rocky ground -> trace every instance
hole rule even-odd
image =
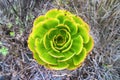
[[[0,0],[0,80],[120,80],[120,0]],[[65,70],[61,71],[51,71],[36,63],[37,62],[33,59],[31,51],[28,49],[27,42],[28,36],[31,30],[34,19],[38,16],[44,14],[50,9],[53,9],[51,8],[65,9],[83,18],[90,26],[91,30],[90,34],[94,37],[95,44],[94,48],[81,67],[73,71],[69,71]]]

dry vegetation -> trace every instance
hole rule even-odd
[[[0,50],[2,49],[1,53],[0,54],[0,80],[120,80],[120,0],[0,0]],[[91,34],[94,38],[95,42],[95,44],[94,48],[82,66],[76,70],[72,71],[66,71],[68,70],[60,71],[53,71],[46,69],[42,66],[38,65],[32,57],[32,53],[29,50],[27,46],[27,39],[32,27],[33,20],[38,16],[43,14],[52,8],[64,9],[68,10],[77,15],[81,16],[90,26],[91,30]],[[2,55],[3,53],[7,54],[6,56]]]

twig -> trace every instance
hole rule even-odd
[[[77,16],[78,15],[78,11],[76,7],[75,8],[75,4],[73,0],[71,0],[74,8],[76,12]]]
[[[19,17],[20,17],[15,9],[9,0],[7,0],[10,5],[12,8],[15,14]]]

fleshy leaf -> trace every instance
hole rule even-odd
[[[55,9],[51,9],[53,10],[50,10],[44,15],[48,18],[53,18],[57,16],[60,11],[61,10]]]
[[[75,51],[71,50],[68,51],[63,53],[63,54],[65,57],[58,60],[60,62],[66,61],[73,57],[75,55]]]
[[[58,24],[60,25],[56,26],[56,28],[61,29],[65,29],[69,32],[70,32],[70,28],[66,25],[62,24]]]
[[[78,25],[78,35],[79,33],[82,37],[85,44],[86,43],[89,41],[89,34],[87,30],[81,25]]]
[[[77,26],[74,22],[67,19],[65,21],[64,19],[64,24],[68,26],[70,30],[71,35],[78,33],[77,32]]]
[[[68,39],[64,45],[63,46],[65,49],[71,42],[71,37],[70,33],[66,32],[67,36],[68,34]]]
[[[43,42],[44,46],[47,50],[51,49],[50,42],[50,40],[47,34],[46,33],[43,39]]]
[[[57,63],[57,62],[56,58],[53,57],[49,55],[48,51],[46,50],[43,44],[42,40],[39,40],[38,37],[35,41],[35,49],[39,56],[41,60],[48,64],[56,65]]]
[[[84,20],[79,17],[74,15],[72,17],[76,23],[81,24],[85,27],[88,32],[90,31],[90,29],[86,22],[82,21]]]
[[[57,70],[61,70],[65,69],[70,65],[68,63],[64,62],[58,62],[58,65],[49,65],[48,67],[51,69]]]
[[[79,66],[75,66],[72,58],[67,61],[67,62],[69,65],[67,69],[69,70],[73,70],[77,68]]]
[[[51,47],[53,51],[54,49],[54,51],[59,53],[60,51],[57,49],[55,47],[52,41],[50,41]]]
[[[67,15],[62,13],[57,15],[57,19],[59,20],[61,24],[63,23],[65,19],[70,19],[68,20],[72,19],[68,16],[65,16]]]
[[[50,55],[56,58],[61,58],[65,56],[61,53],[60,52],[56,53],[56,52],[52,50],[48,52]]]
[[[90,51],[91,51],[94,45],[94,42],[91,36],[90,37],[90,38],[88,42],[89,43],[84,44],[85,49],[86,48],[88,54]]]
[[[70,44],[66,46],[66,48],[62,50],[63,53],[69,51],[70,50],[73,43],[73,40],[71,40]]]
[[[54,28],[59,24],[59,20],[57,19],[51,18],[45,21],[43,26],[49,30],[49,29]]]
[[[82,51],[83,45],[83,40],[81,36],[80,35],[78,36],[77,37],[73,39],[73,43],[71,48],[76,52],[76,56],[77,55]]]
[[[28,40],[28,45],[29,49],[33,52],[35,52],[35,48],[34,50],[35,45],[35,41],[32,37],[31,35],[33,34],[30,34]]]
[[[44,27],[44,22],[42,22],[38,23],[35,27],[33,27],[32,37],[34,38],[38,37],[43,38],[44,34],[48,31],[47,28]]]
[[[78,65],[82,63],[85,59],[87,54],[86,51],[86,49],[84,47],[83,49],[79,55],[75,55],[73,58],[74,65]]]
[[[46,16],[42,15],[37,18],[35,20],[33,24],[33,26],[34,26],[43,21],[47,19],[44,17]]]
[[[38,54],[39,53],[35,53],[34,52],[33,57],[39,64],[43,65],[47,64],[45,62],[41,60]]]
[[[59,21],[56,19],[51,18],[47,20],[43,20],[45,21],[39,23],[34,26],[36,27],[33,27],[33,33],[34,37],[39,36],[41,38],[45,35],[46,31],[47,33],[49,29],[54,28],[59,24]]]
[[[51,41],[58,33],[58,30],[55,28],[51,28],[47,33],[48,36]]]

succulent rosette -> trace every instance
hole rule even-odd
[[[90,51],[92,50],[93,46],[93,40],[90,34],[89,33],[90,30],[88,25],[79,17],[65,10],[51,9],[44,15],[42,15],[35,19],[32,30],[31,34],[29,36],[28,41],[28,45],[29,49],[33,52],[33,56],[36,61],[41,65],[43,65],[48,68],[50,69],[57,70],[62,70],[64,69],[73,70],[80,66],[82,62],[83,62]]]

